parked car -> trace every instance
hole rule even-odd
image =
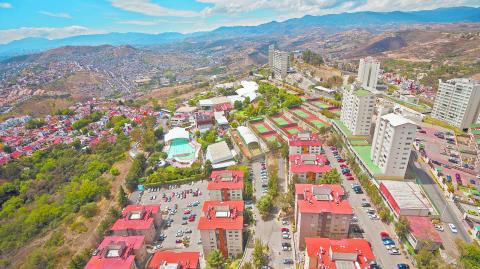
[[[452,232],[453,233],[457,233],[458,231],[456,227],[453,223],[449,223],[448,225],[450,229]]]
[[[347,177],[347,180],[355,180],[354,177],[350,176],[351,177]]]
[[[382,239],[383,244],[386,245],[395,245],[395,243],[392,239],[388,238],[383,238],[385,239]]]
[[[364,207],[371,207],[371,204],[367,202],[362,202],[361,206]]]
[[[409,265],[402,263],[398,264],[397,263],[397,268],[400,269],[409,269],[410,268]]]
[[[283,264],[293,264],[293,260],[289,258],[283,260]]]
[[[438,231],[444,232],[442,231],[444,231],[444,227],[440,225],[436,225],[438,224],[434,225],[434,228]]]
[[[281,229],[282,233],[285,232],[289,232],[289,229],[284,227],[282,228]]]
[[[291,238],[290,234],[282,234],[282,238],[285,239],[291,239]]]
[[[389,251],[388,249],[389,254],[394,255],[400,255],[400,251],[395,247],[391,248]]]

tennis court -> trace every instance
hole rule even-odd
[[[303,118],[307,118],[308,116],[308,114],[301,110],[295,110],[294,113],[300,117]]]
[[[287,132],[290,134],[295,134],[299,133],[299,132],[298,128],[294,127],[296,128],[287,129]]]
[[[265,133],[269,131],[269,129],[262,123],[258,123],[260,124],[255,124],[254,127],[259,131],[257,132],[264,133]]]
[[[273,118],[274,122],[280,126],[283,126],[289,124],[289,122],[287,120],[282,117],[277,117],[279,118]]]
[[[329,107],[330,106],[324,103],[320,102],[316,101],[318,102],[314,102],[314,105],[318,107],[319,108],[324,109],[328,109]]]
[[[311,122],[315,127],[320,128],[325,126],[325,123],[319,120],[312,120]]]

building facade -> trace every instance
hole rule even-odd
[[[368,136],[370,133],[372,118],[374,112],[375,102],[375,96],[371,92],[364,89],[356,89],[352,86],[349,87],[347,86],[344,91],[342,102],[341,116],[340,119],[343,124],[351,131],[352,135],[364,136]]]
[[[244,201],[205,201],[202,209],[203,215],[199,220],[198,229],[200,232],[203,248],[205,258],[212,250],[218,249],[225,257],[237,257],[243,253],[243,228],[244,224],[243,220],[244,205]]]
[[[347,238],[348,236],[350,225],[353,215],[353,211],[347,200],[345,200],[345,193],[342,185],[331,185],[295,184],[295,221],[297,229],[296,243],[302,251],[305,247],[305,237],[326,237],[336,239]]]
[[[461,79],[452,79],[445,82],[439,79],[439,85],[432,112],[432,117],[446,122],[461,129],[468,128],[471,124],[476,122],[479,116],[480,106],[480,82],[463,78]]]
[[[277,50],[274,45],[270,45],[269,48],[268,54],[269,66],[273,72],[275,77],[285,78],[289,70],[290,66],[290,60],[289,53],[284,51]]]
[[[150,243],[154,241],[157,227],[161,227],[162,222],[162,218],[159,205],[150,205],[146,206],[136,205],[128,205],[122,212],[122,216],[112,225],[111,230],[112,234],[116,236],[137,236],[141,235],[145,237],[145,242]]]
[[[200,269],[200,252],[179,252],[164,250],[166,251],[159,251],[155,252],[148,265],[147,269],[168,269],[172,268],[177,269]]]
[[[321,142],[316,134],[308,133],[298,133],[289,137],[289,155],[296,154],[319,154],[323,153],[322,143]]]
[[[329,163],[325,155],[321,154],[293,154],[289,156],[289,160],[290,164],[289,169],[289,176],[290,182],[293,182],[293,178],[296,177],[298,181],[303,183],[308,182],[313,182],[320,179],[323,173],[327,172],[331,170]]]
[[[376,127],[372,144],[371,155],[371,159],[380,169],[384,177],[403,178],[405,175],[411,151],[411,147],[416,135],[417,126],[409,120],[399,115],[392,113],[381,116]]]
[[[142,268],[147,255],[144,238],[143,236],[107,236],[102,242],[92,256],[84,269],[120,268],[123,269],[129,269]]]
[[[244,172],[240,170],[220,170],[218,171],[213,171],[211,174],[211,179],[208,184],[207,188],[209,193],[209,196],[211,200],[227,201],[232,200],[243,200],[243,192],[244,184],[243,180],[244,176]]]
[[[362,87],[371,90],[375,90],[377,86],[378,77],[380,69],[380,62],[378,61],[374,58],[371,57],[368,57],[360,59],[357,80],[361,83]]]

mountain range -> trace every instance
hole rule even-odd
[[[182,41],[194,41],[198,39],[209,40],[235,38],[246,36],[259,36],[273,34],[286,34],[296,32],[306,32],[312,28],[325,28],[331,31],[336,31],[356,27],[383,27],[398,24],[439,23],[480,22],[480,8],[468,7],[453,7],[428,10],[404,12],[400,11],[386,12],[364,12],[333,14],[318,16],[307,15],[301,18],[290,19],[282,22],[273,21],[255,26],[243,26],[221,27],[209,32],[197,32],[186,34],[171,32],[156,34],[134,33],[112,33],[89,35],[82,35],[60,39],[51,40],[43,38],[27,38],[0,45],[0,59],[25,54],[33,53],[57,47],[68,46],[88,45],[93,46],[107,44],[116,46],[123,45],[144,46],[148,45],[163,44]]]

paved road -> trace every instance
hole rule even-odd
[[[453,223],[457,228],[459,232],[455,237],[458,237],[468,242],[471,242],[471,238],[466,231],[459,216],[457,216],[455,212],[452,208],[451,202],[447,201],[442,190],[440,188],[427,172],[425,172],[429,170],[423,162],[420,163],[416,162],[418,154],[413,150],[410,159],[408,169],[415,175],[419,184],[421,184],[423,188],[436,208],[439,212],[440,216],[442,222],[447,223]],[[449,229],[445,226],[445,230]]]
[[[379,220],[373,220],[369,219],[366,209],[361,206],[362,199],[366,199],[369,203],[370,201],[366,194],[357,194],[351,190],[351,183],[359,183],[358,180],[350,181],[346,180],[342,174],[343,180],[342,184],[348,194],[348,200],[355,214],[358,218],[358,225],[364,230],[363,237],[371,243],[372,249],[376,257],[377,261],[383,269],[397,269],[397,263],[406,263],[410,265],[410,268],[415,268],[405,255],[390,255],[387,251],[380,238],[380,232],[386,231],[392,236],[395,242],[399,242],[394,233],[393,225],[387,225]],[[325,152],[330,161],[332,166],[341,171],[339,164],[334,157],[333,154],[329,148],[325,148]]]
[[[281,221],[277,220],[278,211],[274,212],[271,217],[266,220],[261,219],[258,209],[254,208],[256,223],[254,231],[255,231],[255,238],[259,238],[264,243],[268,245],[270,249],[269,264],[272,268],[278,269],[285,268],[290,268],[294,266],[290,265],[284,265],[282,261],[286,258],[290,258],[293,259],[293,251],[282,251],[282,242],[288,242],[293,245],[293,241],[282,239],[281,228],[283,227]],[[261,162],[258,161],[250,163],[253,170],[253,178],[256,198],[259,199],[263,194],[263,190],[260,173],[261,171]],[[279,168],[279,180],[280,190],[285,186],[284,167]],[[252,249],[248,248],[246,251],[245,261],[252,260],[251,255]],[[279,162],[279,166],[284,166],[283,160]]]

